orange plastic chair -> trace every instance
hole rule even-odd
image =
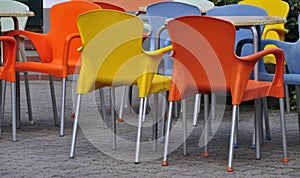
[[[168,165],[167,158],[170,131],[172,103],[179,100],[183,100],[198,93],[206,94],[213,92],[230,92],[232,99],[232,122],[230,138],[228,165],[227,171],[233,171],[232,163],[233,159],[234,143],[234,139],[239,113],[239,106],[241,102],[254,99],[260,99],[267,96],[271,96],[279,98],[280,102],[280,111],[282,131],[283,157],[283,162],[288,162],[285,133],[285,126],[284,107],[283,103],[284,93],[283,79],[284,55],[282,50],[277,48],[265,50],[245,57],[239,57],[235,55],[234,49],[234,45],[236,30],[232,23],[224,20],[206,16],[188,16],[176,18],[168,23],[168,30],[174,51],[173,56],[174,61],[172,81],[169,93],[169,97],[170,105],[164,154],[163,165]],[[268,54],[274,54],[276,57],[276,71],[273,82],[266,82],[250,80],[249,78],[254,66],[259,59]],[[260,143],[260,135],[256,134],[256,143]],[[257,147],[257,158],[260,158],[259,151]],[[258,120],[255,128],[258,128]]]
[[[0,80],[1,84],[3,84],[3,80],[7,81],[11,83],[11,104],[12,124],[12,141],[16,141],[16,85],[15,83],[16,79],[15,70],[16,50],[16,41],[14,38],[5,36],[0,36],[0,41],[2,42],[3,46],[3,51],[1,51],[3,54],[3,62],[1,66],[0,64]],[[2,126],[3,116],[2,106],[0,106],[0,138],[2,138]],[[4,98],[2,98],[2,94],[0,94],[0,104]],[[0,93],[3,92],[1,89]],[[1,60],[0,63],[1,65]]]
[[[65,2],[54,5],[50,10],[50,31],[46,34],[35,33],[30,31],[18,30],[7,32],[6,35],[13,36],[24,36],[31,40],[37,51],[42,62],[16,62],[16,71],[22,72],[27,71],[49,74],[52,96],[54,118],[57,124],[57,116],[53,83],[52,76],[61,77],[63,82],[62,91],[62,97],[61,101],[62,105],[61,113],[60,136],[64,136],[64,117],[65,109],[66,87],[66,80],[68,75],[76,73],[76,69],[80,55],[77,51],[77,48],[81,46],[81,42],[76,23],[77,16],[84,12],[96,9],[101,9],[101,7],[93,3],[86,1],[72,1],[68,2]]]
[[[144,51],[142,47],[142,37],[144,26],[140,18],[130,14],[112,10],[95,10],[80,15],[77,22],[80,34],[82,38],[82,64],[78,81],[76,107],[70,156],[72,158],[74,158],[75,148],[80,106],[82,95],[104,87],[115,87],[127,85],[138,85],[140,101],[140,107],[138,119],[138,125],[135,163],[139,163],[140,143],[141,137],[142,121],[145,117],[146,113],[146,103],[148,95],[168,90],[171,82],[169,77],[156,74],[157,69],[161,58],[165,53],[172,50],[171,46],[166,47],[155,51]],[[116,149],[116,131],[115,127],[116,121],[112,111],[112,129],[114,132],[113,149]]]

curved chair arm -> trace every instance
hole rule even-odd
[[[279,48],[285,48],[285,46],[293,45],[295,43],[287,42],[278,40],[264,39],[266,40],[262,40],[260,46],[262,50],[263,48],[264,50],[265,46],[270,45],[274,45],[278,47]]]
[[[9,36],[14,36],[25,37],[29,39],[32,43],[36,49],[41,58],[42,53],[44,55],[48,54],[45,52],[48,51],[47,47],[44,43],[46,35],[47,34],[42,34],[28,31],[22,30],[11,30],[13,31],[8,31],[4,33],[4,35]]]
[[[1,74],[1,79],[4,79],[10,82],[15,82],[16,80],[15,76],[15,72],[16,46],[16,41],[13,37],[5,36],[0,36],[0,41],[2,41],[3,45],[3,55],[4,69]]]
[[[69,34],[66,38],[64,43],[64,47],[62,60],[62,64],[64,67],[64,75],[68,76],[67,75],[67,72],[68,58],[70,50],[71,44],[74,39],[80,39],[80,34],[78,33],[72,33],[74,34]],[[76,51],[81,52],[81,50],[78,50],[82,48],[81,46],[80,48]]]
[[[247,61],[256,61],[256,62],[262,57],[269,54],[273,54],[275,56],[276,62],[276,67],[274,76],[273,81],[273,85],[274,87],[278,87],[279,85],[283,84],[284,63],[284,52],[282,49],[278,48],[271,48],[264,50],[248,56],[243,57],[239,57],[240,60]]]
[[[145,51],[146,54],[149,55],[153,56],[165,54],[166,53],[173,50],[173,46],[171,45],[169,45],[169,46],[158,49],[154,51]]]
[[[267,34],[272,31],[276,32],[279,36],[280,37],[285,37],[283,36],[289,32],[289,31],[290,30],[286,29],[274,26],[275,27],[266,27],[263,34],[262,39],[266,39]],[[283,40],[282,38],[281,40]]]

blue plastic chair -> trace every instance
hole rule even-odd
[[[149,50],[151,51],[155,50],[156,46],[155,47],[157,31],[164,25],[166,19],[171,18],[173,18],[186,15],[201,15],[201,10],[197,7],[189,4],[178,2],[160,2],[149,5],[147,8],[146,13],[150,26],[151,30],[150,39],[150,46]],[[172,74],[172,59],[168,57],[168,54],[166,54],[163,61],[164,67],[164,75],[171,76]],[[170,44],[168,34],[166,30],[165,30],[161,33],[160,38],[160,44],[159,48],[166,46]]]
[[[174,2],[170,1],[171,2],[160,2],[152,4],[147,7],[146,14],[147,17],[150,25],[151,31],[151,33],[149,37],[150,39],[150,43],[149,50],[152,51],[156,49],[154,48],[159,48],[167,46],[171,44],[167,30],[163,30],[160,35],[159,44],[159,46],[156,46],[156,39],[157,33],[161,27],[163,27],[166,19],[180,17],[178,16],[193,15],[201,15],[201,11],[198,7],[185,3],[178,2]],[[171,76],[172,74],[173,66],[173,62],[172,58],[168,57],[170,55],[170,51],[164,55],[164,56],[162,60],[164,66],[163,71],[158,71],[164,74],[162,75]],[[163,131],[162,135],[164,135],[164,119],[163,117],[162,123],[162,127]],[[164,138],[162,137],[160,142],[164,142]],[[177,109],[174,110],[177,111]]]
[[[265,39],[267,40],[262,40],[261,45],[261,50],[262,48],[263,50],[266,45],[272,44],[284,50],[286,64],[288,71],[289,72],[284,74],[284,84],[287,85],[295,85],[297,102],[296,100],[298,116],[299,129],[300,127],[300,86],[300,38],[295,42],[286,42],[277,40],[273,40]],[[265,66],[263,60],[259,60],[259,69],[258,76],[259,80],[268,81],[269,81],[273,80],[274,74],[267,73],[265,69]],[[298,15],[298,30],[300,33],[300,15]]]

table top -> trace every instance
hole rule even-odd
[[[227,20],[231,22],[236,26],[249,26],[260,25],[264,25],[277,24],[286,23],[286,18],[273,16],[215,16],[213,17],[224,19],[222,20]]]
[[[214,16],[212,17],[218,18],[232,22],[235,26],[247,26],[264,25],[277,24],[286,23],[286,18],[273,16]],[[165,21],[165,25],[167,25],[167,23],[172,19],[168,19]]]
[[[34,12],[30,11],[20,11],[16,12],[0,12],[0,17],[24,17],[33,16],[35,15]]]
[[[139,6],[138,8],[138,12],[142,13],[146,13],[147,9],[147,6]],[[210,8],[206,9],[201,7],[198,8],[200,9],[202,14],[205,14],[208,10],[212,9]],[[214,8],[216,7],[211,7]]]

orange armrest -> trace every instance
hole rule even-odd
[[[63,60],[63,64],[67,65],[67,61],[70,50],[70,48],[72,40],[76,39],[80,39],[80,34],[78,33],[72,33],[74,34],[70,34],[66,37],[64,45],[64,49]]]
[[[5,56],[4,55],[4,60],[5,66],[10,67],[15,65],[16,53],[16,41],[13,37],[5,36],[0,36],[0,41],[4,42],[3,43],[3,52]]]

